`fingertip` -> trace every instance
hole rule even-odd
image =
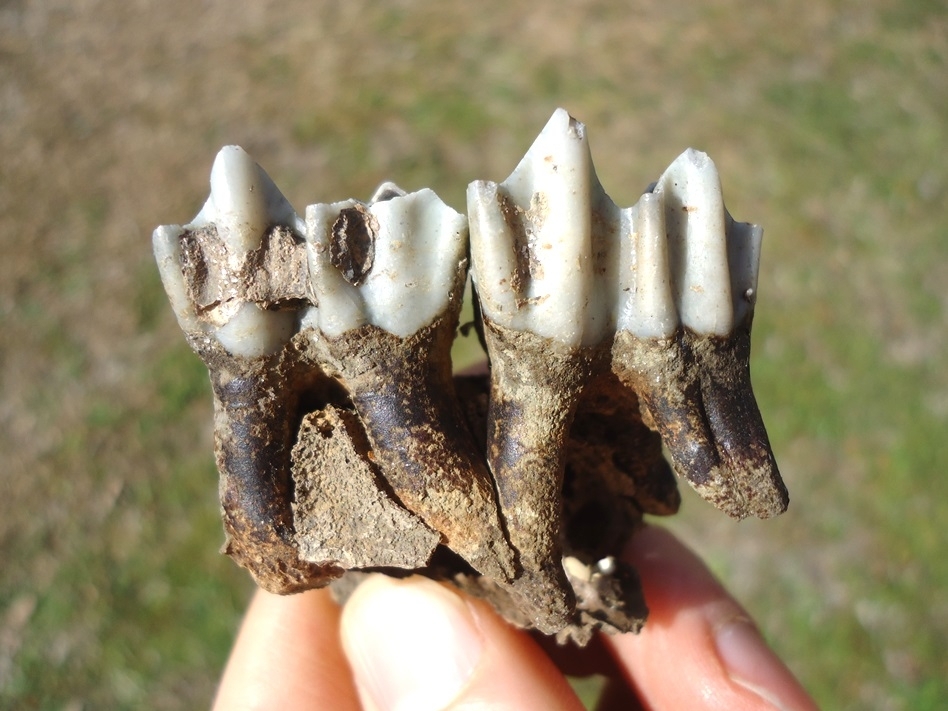
[[[228,662],[214,702],[215,711],[227,709],[282,709],[289,711],[316,708],[328,708],[357,711],[359,706],[349,669],[341,649],[338,630],[340,611],[327,590],[316,590],[288,596],[275,595],[258,589],[249,607]]]
[[[787,667],[769,647],[744,609],[725,589],[697,556],[669,532],[657,526],[648,526],[637,533],[625,554],[639,572],[650,613],[643,630],[637,635],[620,635],[606,640],[632,680],[648,708],[793,709],[816,709],[815,704]]]
[[[365,581],[348,600],[342,619],[342,644],[351,665],[359,694],[366,708],[381,710],[410,710],[478,708],[533,710],[582,709],[581,705],[556,667],[525,633],[508,627],[486,604],[468,598],[449,587],[418,576],[400,581],[378,576]]]

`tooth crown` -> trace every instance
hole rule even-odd
[[[529,332],[570,345],[587,345],[601,341],[609,327],[609,309],[599,292],[594,274],[600,229],[593,222],[594,210],[604,196],[593,167],[584,125],[558,109],[512,174],[501,185],[477,180],[468,188],[468,207],[471,225],[472,274],[485,316],[503,327]]]
[[[247,297],[245,284],[241,284],[242,273],[246,270],[249,255],[260,249],[265,236],[273,226],[284,226],[298,236],[302,234],[302,224],[293,209],[269,177],[241,147],[227,146],[218,153],[211,171],[211,194],[201,210],[191,223],[184,226],[161,226],[154,231],[153,245],[165,287],[182,329],[191,334],[202,333],[212,335],[226,351],[236,356],[255,357],[271,354],[284,345],[293,335],[294,317],[288,312],[265,312]],[[195,304],[195,290],[210,279],[216,282],[207,304]],[[187,282],[179,264],[184,260],[186,268],[192,261],[191,281]]]
[[[365,324],[372,324],[401,337],[406,337],[426,326],[447,309],[458,278],[464,278],[458,269],[466,259],[467,220],[442,202],[433,191],[426,189],[407,195],[391,183],[382,186],[372,202],[365,204],[352,200],[337,203],[310,205],[306,211],[309,262],[318,305],[318,327],[325,334],[334,337]]]
[[[239,146],[224,147],[213,162],[210,197],[190,224],[157,227],[152,240],[163,282],[180,325],[209,368],[215,396],[215,429],[228,553],[273,592],[288,592],[322,586],[348,569],[389,567],[418,570],[486,597],[512,622],[584,643],[595,629],[637,631],[645,614],[635,573],[612,558],[636,528],[643,512],[673,514],[679,501],[674,478],[661,453],[664,443],[674,470],[708,500],[735,518],[780,514],[788,502],[750,385],[749,353],[762,230],[734,220],[725,208],[717,168],[705,153],[686,149],[632,207],[620,208],[605,194],[596,174],[584,125],[559,108],[504,182],[475,181],[468,186],[466,218],[427,189],[408,194],[390,182],[381,185],[368,203],[355,200],[309,205],[302,220],[266,174]],[[482,333],[491,366],[490,375],[452,378],[450,356],[469,256]]]

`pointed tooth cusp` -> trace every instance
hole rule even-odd
[[[704,153],[689,148],[672,163],[657,182],[654,192],[664,197],[666,230],[668,234],[670,263],[679,313],[683,325],[697,333],[707,335],[727,335],[733,330],[734,318],[728,262],[728,250],[725,229],[725,214],[718,172],[712,160]]]
[[[601,340],[609,324],[609,312],[603,299],[590,299],[594,285],[592,238],[592,207],[601,203],[602,189],[595,175],[584,126],[558,108],[512,174],[501,184],[474,182],[468,190],[474,278],[486,317],[502,326],[543,336],[574,346],[593,344]]]
[[[226,146],[220,150],[215,159],[211,173],[211,194],[201,211],[188,227],[195,229],[214,223],[232,251],[241,255],[259,246],[266,229],[274,225],[288,225],[299,231],[300,223],[294,210],[266,172],[240,146]]]
[[[391,184],[383,184],[376,195],[381,201],[365,204],[350,200],[330,205],[313,205],[307,208],[306,220],[311,271],[319,306],[318,322],[321,332],[333,337],[368,323],[404,338],[426,326],[448,309],[458,279],[462,278],[467,240],[467,219],[449,207],[429,188],[407,195]]]

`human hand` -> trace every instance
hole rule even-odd
[[[610,678],[597,709],[816,709],[815,704],[789,670],[764,641],[749,617],[692,552],[665,530],[652,525],[635,534],[625,556],[639,571],[651,615],[640,634],[602,635],[585,649],[557,646],[507,625],[487,604],[466,597],[447,586],[417,577],[399,581],[377,575],[361,585],[341,610],[324,589],[281,598],[259,590],[250,607],[218,691],[214,709],[365,709],[409,711],[476,708],[556,711],[583,708],[563,674],[601,673]]]

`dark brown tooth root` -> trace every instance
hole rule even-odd
[[[485,322],[485,335],[491,363],[491,383],[487,438],[488,459],[498,490],[501,508],[511,542],[518,554],[523,574],[514,584],[514,590],[524,599],[531,611],[534,626],[547,633],[554,633],[569,623],[575,611],[575,596],[562,566],[562,494],[566,440],[582,387],[590,376],[592,352],[588,349],[571,348],[537,335],[508,329]]]
[[[342,575],[343,570],[330,562],[322,564],[301,560],[295,542],[291,500],[291,447],[293,442],[297,393],[279,366],[280,356],[235,360],[218,349],[215,355],[206,354],[215,398],[215,449],[220,478],[220,498],[226,535],[225,552],[250,571],[258,585],[271,592],[285,594],[321,586]]]
[[[456,399],[450,369],[450,349],[457,317],[450,313],[408,338],[401,338],[369,324],[327,341],[326,345],[363,423],[380,470],[402,505],[443,536],[443,542],[485,576],[501,581],[512,580],[517,571],[514,554],[507,542],[499,516],[493,482],[465,424]]]
[[[639,339],[624,330],[617,335],[613,355],[613,366],[619,378],[637,392],[647,415],[667,446],[676,472],[685,478],[701,496],[732,517],[739,519],[752,515],[765,518],[786,510],[787,494],[778,472],[749,382],[747,347],[740,345],[743,338],[749,345],[749,333],[739,329],[729,337],[700,336],[684,331],[670,339]]]
[[[686,332],[684,341],[694,360],[700,379],[703,405],[721,463],[731,476],[729,503],[724,509],[729,515],[739,518],[751,515],[761,518],[768,518],[784,512],[789,504],[789,496],[778,470],[751,384],[749,364],[750,352],[750,326],[738,328],[727,337],[701,337]]]

